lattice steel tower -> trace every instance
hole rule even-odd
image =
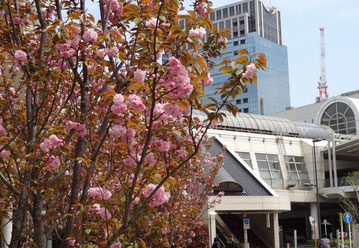
[[[327,99],[328,97],[326,81],[326,71],[325,48],[324,27],[320,28],[320,33],[321,39],[320,43],[321,47],[320,61],[321,71],[320,79],[318,83],[319,95],[319,101],[322,101]]]

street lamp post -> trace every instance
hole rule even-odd
[[[316,195],[317,206],[318,224],[318,236],[320,240],[322,236],[321,227],[321,217],[320,208],[319,193],[317,169],[316,158],[316,154],[315,143],[320,141],[322,140],[316,139],[314,140],[313,141],[314,165],[315,173],[315,177]]]

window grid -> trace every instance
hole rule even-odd
[[[281,170],[279,162],[278,155],[274,154],[268,154],[256,153],[256,158],[260,175],[271,187],[278,188],[283,188],[283,179]]]

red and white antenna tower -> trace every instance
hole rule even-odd
[[[326,81],[326,69],[325,50],[325,44],[324,31],[324,27],[320,28],[321,44],[321,56],[320,54],[321,62],[321,74],[320,79],[318,83],[319,95],[319,101],[322,101],[327,99],[328,97]]]

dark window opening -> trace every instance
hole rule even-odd
[[[236,104],[241,104],[241,99],[237,99],[236,102]]]
[[[233,32],[234,39],[236,37],[238,37],[238,32],[234,31],[236,32]]]
[[[249,109],[248,108],[244,108],[243,111],[244,113],[248,113],[249,111]]]
[[[213,11],[211,14],[210,12],[210,18],[213,22],[215,19],[215,15]]]
[[[233,6],[229,8],[230,10],[230,16],[233,16],[234,14],[234,6]]]
[[[218,20],[222,18],[221,15],[221,10],[217,10],[216,13],[216,19]]]
[[[228,16],[228,9],[226,8],[224,9],[223,10],[223,18],[227,18]]]
[[[238,41],[236,41],[233,43],[235,47],[236,46],[238,45]]]
[[[241,45],[245,44],[245,39],[241,40],[240,39],[240,43]]]
[[[248,103],[248,98],[244,98],[243,101],[243,103]],[[248,91],[247,90],[246,88],[244,92]]]
[[[242,30],[240,32],[241,35],[244,35],[246,33],[244,32],[246,31]]]

